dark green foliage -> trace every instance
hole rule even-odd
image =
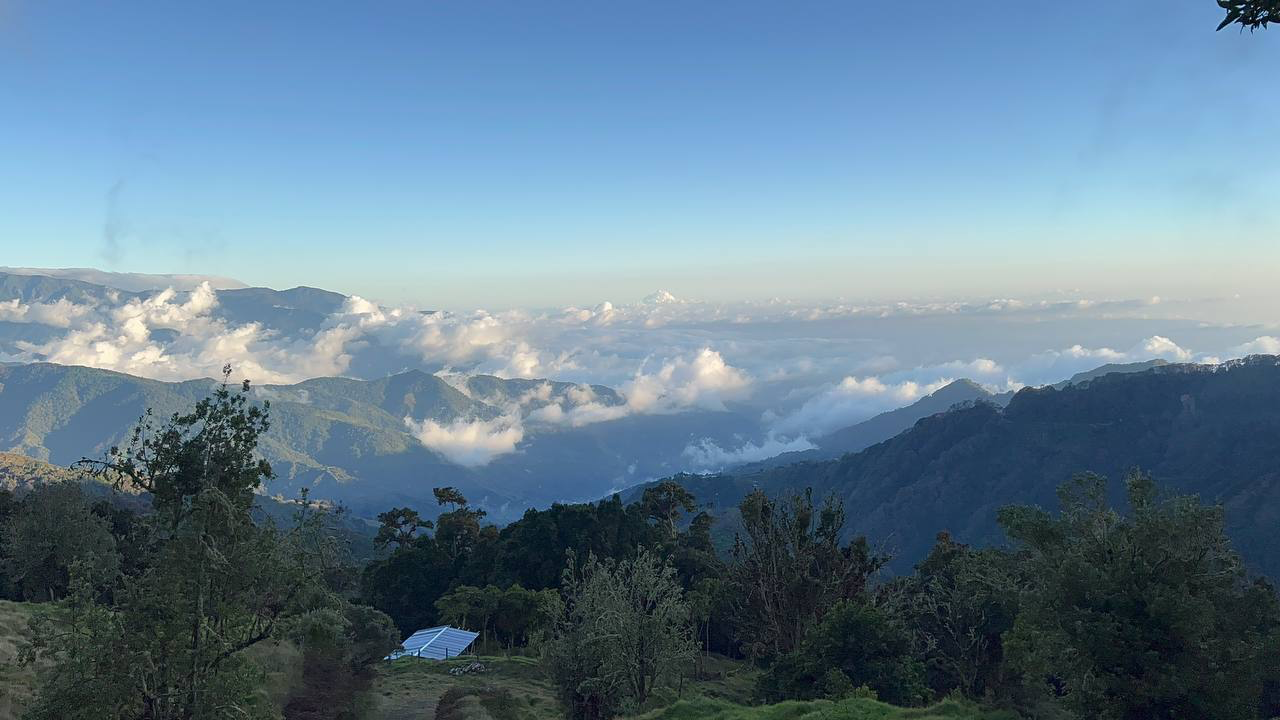
[[[1252,571],[1280,577],[1280,555],[1273,550],[1280,505],[1280,472],[1276,464],[1276,438],[1280,437],[1280,360],[1273,356],[1259,356],[1216,366],[1170,365],[1136,373],[1108,375],[1065,388],[1023,389],[1004,407],[977,405],[922,419],[909,431],[859,453],[828,462],[802,464],[744,476],[683,477],[682,484],[703,501],[715,499],[724,528],[732,525],[735,505],[757,486],[771,496],[810,486],[818,497],[832,493],[842,500],[848,513],[847,534],[892,543],[892,570],[905,574],[928,553],[935,533],[948,529],[957,540],[984,547],[1005,541],[996,519],[997,508],[1014,502],[1052,506],[1057,486],[1084,468],[1117,478],[1134,466],[1146,468],[1173,492],[1195,495],[1225,505],[1228,534]],[[1123,502],[1121,494],[1113,491],[1111,502]]]
[[[481,646],[487,646],[491,638],[505,649],[527,645],[532,634],[546,627],[549,598],[554,592],[528,590],[515,583],[506,588],[490,585],[482,588],[463,584],[454,588],[434,602],[440,621],[471,629],[481,634]]]
[[[1220,30],[1232,24],[1238,24],[1243,28],[1254,30],[1267,27],[1271,23],[1280,22],[1280,0],[1218,0],[1218,5],[1223,8],[1226,14],[1217,29]]]
[[[869,576],[885,562],[873,553],[863,537],[847,544],[843,542],[845,517],[842,504],[829,496],[820,508],[814,505],[811,489],[775,500],[758,490],[747,496],[740,506],[744,534],[735,544],[728,578],[735,609],[735,621],[743,648],[749,656],[764,658],[783,656],[793,652],[812,629],[823,621],[825,613],[842,601],[862,596]]]
[[[643,492],[640,502],[640,508],[647,518],[658,526],[668,539],[673,540],[677,533],[677,525],[684,513],[692,513],[696,508],[694,497],[681,484],[668,480],[646,488]]]
[[[840,698],[862,685],[872,689],[880,699],[899,705],[918,705],[927,701],[932,694],[926,685],[923,663],[914,657],[908,630],[895,621],[893,617],[868,602],[844,600],[827,610],[821,622],[810,629],[796,650],[778,658],[760,678],[757,691],[765,701],[774,702],[790,699]]]
[[[1060,490],[1061,516],[1055,517],[1033,507],[1013,507],[1000,511],[1001,525],[1029,553],[1018,618],[1004,645],[1011,665],[1079,716],[1104,720],[1255,718],[1264,681],[1274,658],[1280,614],[1274,589],[1264,582],[1249,580],[1223,532],[1222,507],[1204,506],[1193,497],[1160,498],[1149,475],[1134,472],[1126,480],[1128,516],[1109,507],[1102,477],[1082,474]]]
[[[409,508],[400,507],[378,514],[377,519],[381,523],[374,540],[375,546],[382,548],[394,543],[397,548],[410,544],[417,535],[419,530],[431,529],[434,525],[430,520],[425,520],[415,511]]]
[[[696,652],[690,613],[674,569],[647,549],[640,549],[633,557],[617,561],[589,557],[581,564],[571,555],[563,580],[560,600],[553,609],[550,636],[543,647],[543,657],[559,693],[561,704],[570,720],[606,720],[624,711],[634,711],[642,707],[661,678],[680,676]]]
[[[971,698],[993,698],[1005,683],[1002,635],[1012,628],[1018,609],[1018,591],[1023,582],[1020,559],[1000,549],[975,549],[953,541],[947,533],[940,533],[935,547],[912,575],[896,579],[881,590],[887,606],[912,636],[915,654],[925,662],[929,687],[939,697],[959,692]]]
[[[48,601],[64,598],[70,589],[73,566],[79,565],[81,572],[87,573],[97,593],[105,590],[120,569],[121,558],[108,521],[95,512],[79,483],[64,481],[35,487],[16,502],[9,498],[10,509],[0,508],[8,517],[0,526],[0,571],[12,588],[13,598],[30,601]]]
[[[375,665],[400,644],[400,634],[385,614],[365,606],[347,605],[340,613],[330,610],[309,614],[294,631],[293,635],[304,649],[301,685],[292,690],[284,708],[284,720],[356,720],[365,716],[363,700],[373,681]]]
[[[418,533],[412,541],[367,565],[362,576],[362,594],[367,601],[389,614],[404,634],[447,621],[436,608],[436,602],[451,590],[461,586],[506,588],[515,585],[531,591],[559,588],[565,560],[569,553],[619,559],[633,555],[640,548],[663,548],[664,554],[674,554],[682,582],[687,586],[702,574],[716,574],[718,561],[710,546],[709,515],[691,524],[687,531],[670,538],[670,523],[653,520],[639,502],[625,507],[618,496],[594,504],[554,505],[545,510],[528,510],[521,519],[501,529],[483,523],[484,512],[471,508],[460,494],[443,490],[444,501],[456,507],[438,517],[434,533]]]
[[[368,632],[380,624],[375,610],[352,610],[339,593],[351,574],[342,569],[342,554],[327,530],[329,523],[304,500],[293,528],[288,533],[253,521],[254,492],[272,471],[255,453],[259,436],[267,429],[267,409],[250,404],[247,385],[237,394],[224,385],[192,411],[158,425],[145,420],[124,449],[114,449],[94,468],[118,486],[147,490],[153,507],[139,527],[126,527],[125,534],[136,547],[137,559],[114,577],[109,598],[96,590],[102,573],[82,560],[71,565],[69,597],[35,616],[26,661],[40,660],[40,693],[28,713],[29,718],[181,720],[258,717],[269,713],[256,689],[262,673],[243,653],[250,647],[283,634],[309,618],[323,618],[340,633],[350,631],[353,657],[387,646],[390,630]]]
[[[18,506],[17,502],[12,492],[0,487],[0,541],[7,541],[10,526]],[[12,578],[5,559],[10,552],[0,547],[0,599],[11,599],[17,597],[18,591]]]

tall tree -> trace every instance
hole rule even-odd
[[[70,588],[72,566],[79,563],[81,571],[92,571],[94,584],[103,589],[114,583],[121,564],[120,554],[107,521],[92,510],[79,483],[70,480],[38,486],[29,492],[16,505],[7,527],[0,536],[0,564],[22,600],[47,601],[63,598]]]
[[[29,714],[32,719],[99,720],[105,718],[139,718],[143,720],[214,720],[261,716],[268,712],[255,690],[261,675],[243,651],[282,632],[305,613],[342,605],[327,583],[331,568],[300,535],[254,524],[251,516],[254,494],[272,470],[256,453],[259,436],[268,428],[268,408],[251,405],[247,381],[238,393],[224,382],[211,396],[199,402],[191,413],[175,415],[161,425],[146,416],[124,448],[112,448],[105,461],[88,463],[117,486],[143,489],[151,496],[153,512],[146,519],[145,558],[137,575],[124,577],[111,606],[98,602],[84,573],[73,573],[73,591],[67,601],[36,617],[27,661],[42,659],[40,693]]]
[[[914,656],[908,631],[889,614],[864,598],[859,600],[843,600],[830,609],[819,624],[810,629],[796,650],[779,658],[759,678],[757,692],[763,699],[773,702],[794,698],[809,699],[825,695],[833,699],[857,687],[866,686],[875,691],[880,699],[900,705],[917,705],[929,699],[930,693],[925,681],[923,664]]]
[[[743,500],[740,509],[745,536],[736,538],[730,570],[731,595],[737,607],[735,620],[745,652],[754,657],[778,657],[796,649],[807,632],[823,620],[824,614],[842,600],[858,598],[864,591],[869,576],[882,566],[885,560],[872,552],[864,538],[842,544],[845,516],[841,502],[830,497],[820,507],[815,506],[810,489],[775,501],[758,489]]]
[[[556,609],[552,635],[544,648],[544,658],[559,689],[561,701],[571,720],[605,720],[624,710],[639,709],[662,677],[676,676],[696,654],[689,609],[673,569],[649,551],[641,548],[635,556],[620,561],[600,560],[590,555],[583,564],[572,556],[562,584],[562,600]]]
[[[913,575],[893,580],[882,589],[886,607],[910,632],[918,656],[925,660],[930,688],[940,697],[958,691],[974,700],[991,696],[1005,684],[1002,635],[1011,629],[1016,616],[1021,577],[1019,559],[1005,550],[991,548],[978,550],[956,542],[945,532],[939,534],[936,545]]]
[[[1082,717],[1116,720],[1147,717],[1153,720],[1255,718],[1270,654],[1275,650],[1280,609],[1272,586],[1249,579],[1224,533],[1222,507],[1203,506],[1195,497],[1161,498],[1151,477],[1136,471],[1126,478],[1128,516],[1107,505],[1105,479],[1091,474],[1080,475],[1060,489],[1061,514],[1056,517],[1034,507],[1010,507],[999,511],[1000,523],[1028,555],[1027,582],[1014,628],[1005,638],[1009,662],[1063,706]]]
[[[696,508],[694,496],[680,484],[672,480],[664,480],[656,485],[645,488],[639,505],[647,518],[656,523],[667,539],[674,540],[678,531],[678,523],[683,513],[693,512]]]
[[[376,518],[380,521],[380,526],[374,540],[375,545],[380,548],[386,547],[394,543],[396,548],[408,545],[417,537],[419,531],[431,529],[435,525],[429,520],[423,519],[416,510],[405,507],[399,507],[379,514]]]

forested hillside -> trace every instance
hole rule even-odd
[[[893,567],[904,572],[925,555],[934,532],[947,530],[964,542],[988,544],[1002,541],[995,512],[1011,502],[1053,506],[1055,487],[1083,469],[1111,476],[1113,499],[1120,499],[1118,479],[1134,466],[1149,471],[1172,490],[1226,506],[1226,527],[1249,564],[1271,575],[1280,572],[1280,561],[1271,550],[1280,513],[1280,360],[1273,356],[1257,356],[1217,366],[1169,365],[1131,374],[1110,374],[1060,388],[1022,389],[1004,408],[984,402],[924,418],[908,431],[863,451],[834,460],[719,476],[682,476],[679,480],[704,502],[713,502],[723,511],[733,508],[744,494],[757,486],[771,495],[811,486],[818,495],[833,494],[843,501],[849,515],[849,531],[881,544],[895,556]]]
[[[421,423],[429,419],[447,428],[454,422],[487,422],[501,417],[513,405],[536,394],[536,402],[549,403],[586,388],[602,408],[623,402],[610,387],[475,375],[456,386],[439,376],[414,370],[375,380],[319,378],[291,385],[266,385],[254,388],[255,399],[272,403],[273,424],[262,440],[262,453],[272,462],[277,474],[264,490],[291,498],[308,487],[316,498],[338,501],[367,516],[395,504],[413,505],[432,512],[431,486],[456,485],[497,520],[516,518],[527,506],[545,506],[555,501],[596,498],[645,478],[674,473],[689,438],[709,422],[727,433],[751,420],[726,413],[694,411],[676,415],[633,416],[587,426],[529,425],[516,451],[476,468],[457,463],[423,444],[406,418]],[[148,408],[161,418],[189,406],[216,386],[212,379],[167,383],[94,368],[39,363],[0,365],[0,449],[66,465],[100,455],[117,442]]]

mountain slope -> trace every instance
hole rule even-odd
[[[1063,388],[1023,389],[1004,407],[981,403],[924,418],[909,431],[862,451],[839,459],[730,475],[682,479],[702,501],[713,501],[726,511],[754,486],[772,493],[812,486],[818,494],[833,493],[844,501],[852,533],[864,534],[896,551],[895,568],[905,570],[924,555],[938,531],[947,530],[965,542],[996,543],[1003,539],[995,523],[996,509],[1009,503],[1031,503],[1055,508],[1055,488],[1077,471],[1094,471],[1110,476],[1119,502],[1119,479],[1133,466],[1144,468],[1171,492],[1199,494],[1206,501],[1225,504],[1228,528],[1238,548],[1257,570],[1280,574],[1280,558],[1271,553],[1280,525],[1280,358],[1257,356],[1218,366],[1168,365],[1137,373],[1106,375]]]
[[[970,379],[962,378],[951,383],[909,405],[882,413],[854,425],[840,429],[819,438],[815,441],[818,447],[810,450],[785,453],[763,461],[744,465],[738,472],[748,472],[783,466],[797,462],[809,462],[834,459],[846,454],[863,450],[909,429],[920,419],[946,411],[957,405],[982,402],[1004,406],[1012,399],[1014,392],[993,393]],[[1079,373],[1053,386],[1059,389],[1074,384],[1081,384],[1108,374],[1139,372],[1169,364],[1158,359],[1145,362],[1107,364],[1089,371]]]
[[[721,427],[725,433],[748,432],[752,418],[739,413],[695,411],[672,415],[636,415],[581,427],[525,422],[516,448],[480,467],[461,467],[425,446],[405,420],[432,421],[463,437],[480,431],[467,424],[499,421],[521,404],[527,410],[549,402],[567,403],[569,394],[588,394],[596,404],[615,405],[624,400],[609,387],[473,376],[457,387],[436,375],[414,370],[371,381],[323,377],[291,385],[255,386],[256,398],[271,402],[271,428],[261,443],[278,476],[267,492],[294,497],[302,487],[311,488],[316,498],[340,501],[367,517],[396,505],[409,505],[430,516],[437,509],[430,488],[451,484],[489,511],[496,522],[513,519],[530,506],[544,506],[559,500],[594,499],[618,489],[681,471],[682,451],[693,440]],[[149,407],[161,418],[188,409],[215,386],[211,379],[166,383],[93,368],[39,363],[0,365],[0,449],[66,466],[84,457],[101,457],[113,444],[118,444]]]

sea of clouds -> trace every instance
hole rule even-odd
[[[38,302],[12,298],[0,302],[0,361],[84,365],[169,381],[215,376],[224,363],[258,384],[287,384],[318,376],[375,377],[416,367],[454,381],[476,374],[575,382],[570,391],[552,392],[550,383],[502,403],[500,417],[451,419],[406,417],[405,428],[425,445],[461,465],[480,466],[517,449],[533,430],[572,429],[631,416],[703,411],[750,414],[759,431],[727,441],[692,437],[684,454],[691,469],[709,469],[812,447],[830,432],[915,401],[957,378],[970,378],[996,392],[1055,382],[1099,365],[1161,358],[1175,362],[1215,362],[1254,353],[1280,353],[1280,338],[1272,327],[1231,324],[1229,301],[1219,321],[1205,321],[1202,303],[1084,299],[807,303],[793,302],[711,303],[684,301],[661,291],[637,303],[534,311],[433,312],[411,307],[389,307],[352,295],[318,321],[298,325],[274,320],[264,305],[261,320],[223,311],[219,289],[204,281],[189,289],[168,288],[140,293],[107,291],[94,300]],[[612,387],[617,394],[600,398],[590,384]]]

